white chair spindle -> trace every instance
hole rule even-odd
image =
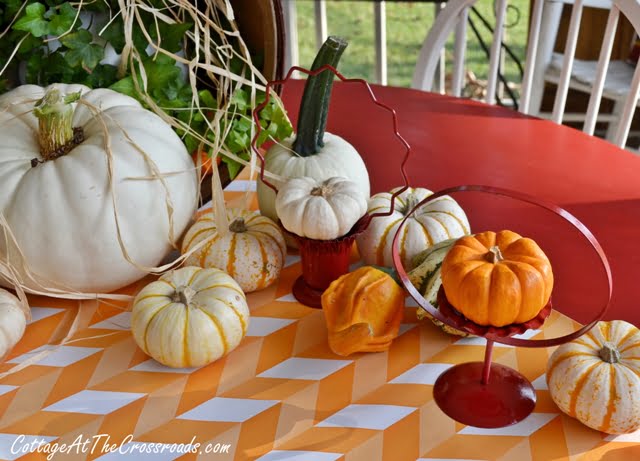
[[[490,55],[489,71],[487,85],[487,93],[486,100],[488,104],[495,104],[498,78],[498,70],[500,64],[501,44],[502,39],[506,13],[507,0],[497,0],[496,5],[496,21],[493,36],[493,42],[491,46]]]
[[[325,41],[328,35],[327,21],[326,2],[325,0],[316,0],[314,3],[315,23],[316,27],[316,48],[319,49]]]
[[[620,10],[617,6],[613,5],[609,13],[603,41],[600,52],[597,69],[596,79],[590,95],[586,117],[583,128],[584,132],[590,135],[594,133],[596,122],[600,107],[605,81],[608,70],[619,17]]]
[[[456,24],[463,9],[473,2],[469,0],[449,0],[439,18],[434,23],[430,31],[427,35],[422,45],[417,61],[412,81],[411,87],[417,89],[428,91],[432,90],[437,67],[440,60],[440,53],[444,46],[449,35],[449,31],[452,31]]]
[[[446,94],[446,51],[443,46],[440,50],[438,63],[436,69],[436,87],[433,89],[437,91],[441,94]],[[437,20],[439,14],[444,8],[446,4],[441,2],[437,2],[433,4],[434,8],[434,19]]]
[[[525,68],[521,89],[521,97],[519,107],[519,112],[524,113],[529,113],[532,93],[533,79],[536,69],[536,58],[538,51],[538,44],[540,37],[541,25],[544,4],[544,0],[535,0],[533,10],[531,14],[529,38],[529,44],[526,55]]]
[[[577,43],[578,36],[583,9],[583,0],[575,0],[571,15],[568,34],[564,52],[563,62],[552,114],[552,120],[556,123],[561,123],[563,114],[565,110],[567,98]]]
[[[387,85],[387,58],[386,35],[386,6],[384,1],[377,2],[374,2],[373,6],[374,10],[375,32],[376,64],[376,78],[377,82],[383,85]]]
[[[636,66],[630,90],[622,110],[613,143],[620,147],[625,148],[627,138],[629,133],[639,96],[640,88],[640,60],[636,65]]]
[[[464,86],[465,70],[465,57],[467,38],[467,23],[469,11],[469,8],[464,8],[461,13],[455,30],[454,49],[454,57],[452,83],[452,94],[457,97],[461,97]]]
[[[285,45],[284,66],[284,73],[288,72],[291,67],[298,65],[299,61],[297,22],[297,16],[295,0],[282,0],[282,7],[283,11],[286,43]]]

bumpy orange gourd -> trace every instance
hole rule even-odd
[[[491,325],[499,327],[515,323],[523,323],[535,318],[548,302],[553,288],[554,280],[550,261],[535,241],[508,230],[497,232],[488,231],[459,239],[444,259],[441,272],[442,282],[447,298],[451,304],[467,318],[480,325]]]
[[[334,353],[345,356],[357,352],[374,352],[387,350],[398,334],[400,323],[403,317],[405,296],[404,291],[390,275],[373,267],[365,266],[342,276],[333,282],[322,296],[322,303],[328,330],[329,345]]]

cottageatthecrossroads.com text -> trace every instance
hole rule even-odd
[[[29,453],[42,453],[47,454],[46,460],[52,460],[56,455],[73,454],[105,454],[109,453],[130,454],[159,454],[164,453],[185,454],[189,453],[198,454],[230,454],[231,444],[209,443],[204,444],[197,442],[195,436],[187,443],[161,443],[133,441],[133,435],[128,435],[120,443],[113,443],[109,434],[98,434],[90,437],[79,435],[71,443],[50,442],[43,438],[28,438],[24,435],[20,435],[15,439],[10,448],[12,455],[23,455]]]

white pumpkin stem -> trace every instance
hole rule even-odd
[[[321,185],[323,186],[318,186],[313,188],[310,193],[310,195],[323,197],[327,194],[328,190],[327,186]]]
[[[495,264],[503,260],[504,260],[504,258],[498,246],[492,246],[489,250],[485,255],[485,259],[489,262],[493,264]]]
[[[236,233],[242,233],[247,231],[248,229],[245,222],[244,218],[240,217],[234,220],[229,226],[229,230]]]
[[[72,148],[81,143],[84,137],[81,128],[73,128],[72,123],[74,111],[72,104],[80,98],[80,92],[63,96],[57,88],[52,88],[47,91],[42,99],[37,102],[35,107],[34,112],[39,121],[39,128],[38,135],[41,154],[45,161],[54,159],[68,153]]]
[[[197,293],[194,289],[189,286],[178,286],[171,300],[176,303],[181,303],[186,306],[190,305],[193,298]]]
[[[407,215],[418,203],[419,201],[417,197],[413,194],[409,194],[406,199],[404,208],[399,210],[403,215]]]
[[[612,344],[607,342],[602,347],[599,352],[599,357],[604,361],[611,364],[618,363],[621,358],[620,353],[616,347]]]

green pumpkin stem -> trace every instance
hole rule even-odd
[[[603,347],[600,350],[598,356],[604,361],[611,364],[618,363],[621,358],[620,353],[614,345],[610,343],[604,343]]]
[[[324,145],[323,141],[333,82],[335,76],[331,71],[327,70],[317,75],[309,77],[306,82],[303,96],[301,102],[299,113],[296,138],[293,144],[293,150],[299,155],[305,157],[318,153]],[[312,71],[328,64],[336,68],[342,54],[346,48],[348,43],[342,38],[334,36],[329,36],[320,49],[312,65]]]
[[[65,96],[55,87],[47,91],[43,98],[36,102],[33,114],[38,118],[39,124],[38,136],[41,155],[45,161],[54,159],[65,154],[82,141],[83,137],[81,129],[73,127],[72,122],[75,108],[72,104],[80,98],[80,92],[72,93]]]

